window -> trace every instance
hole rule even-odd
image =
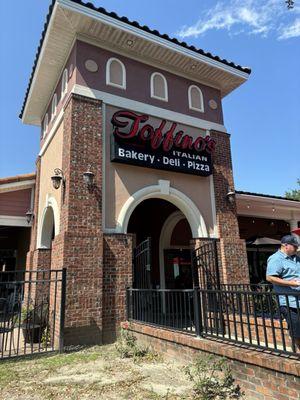
[[[68,77],[68,73],[67,69],[65,69],[63,75],[62,79],[61,94],[61,98],[63,98],[67,91]]]
[[[57,96],[55,93],[52,100],[51,111],[51,119],[53,119],[54,118],[56,114],[57,104]]]
[[[44,119],[43,128],[43,137],[44,137],[47,131],[48,125],[48,113],[47,113]]]
[[[197,86],[193,85],[191,85],[188,90],[188,95],[189,107],[190,109],[202,112],[204,112],[204,107],[203,96],[202,92]]]
[[[156,72],[151,75],[151,97],[154,98],[165,101],[168,101],[168,90],[166,78],[161,74],[157,72]]]
[[[117,87],[122,89],[126,89],[126,70],[124,64],[119,60],[115,58],[110,58],[112,59],[109,59],[106,65],[106,84],[112,86]]]

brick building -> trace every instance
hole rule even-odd
[[[65,331],[65,344],[101,343],[113,340],[122,320],[126,319],[126,286],[163,289],[192,288],[202,277],[191,274],[191,251],[212,242],[216,243],[219,280],[221,284],[248,284],[250,280],[245,239],[260,234],[275,239],[297,227],[300,219],[300,203],[279,198],[234,191],[229,132],[225,128],[221,100],[249,79],[250,70],[186,44],[112,13],[77,0],[57,0],[52,2],[34,64],[20,117],[24,123],[41,126],[40,149],[36,164],[36,178],[30,246],[27,256],[27,269],[67,269],[67,285]],[[170,336],[135,327],[143,335],[196,349],[198,345],[177,335]],[[207,344],[209,351],[266,368],[271,368],[271,361],[258,361],[249,355],[245,358]]]
[[[100,342],[113,339],[119,322],[125,318],[125,288],[142,277],[132,277],[132,260],[134,249],[146,245],[150,263],[143,272],[149,288],[173,288],[177,284],[188,287],[193,283],[188,271],[190,263],[190,247],[210,239],[217,239],[220,263],[220,279],[222,283],[249,283],[245,235],[241,239],[236,202],[238,197],[240,211],[246,218],[249,201],[253,204],[261,199],[242,192],[234,194],[229,134],[224,125],[221,99],[249,79],[250,70],[185,44],[111,13],[80,1],[58,0],[51,4],[20,117],[24,123],[41,126],[40,151],[37,160],[33,223],[26,267],[36,269],[58,269],[64,266],[68,272],[66,315],[66,340],[72,342]],[[296,226],[300,213],[295,201],[286,218]],[[289,232],[290,226],[283,225],[280,232]],[[266,217],[266,211],[256,215]]]

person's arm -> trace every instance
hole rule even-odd
[[[283,275],[284,269],[282,261],[273,255],[269,258],[267,262],[266,279],[270,283],[282,286],[287,286],[285,287],[291,286],[295,287],[300,286],[300,284],[298,280],[294,279],[290,280],[282,279],[281,276]]]
[[[269,275],[267,275],[266,278],[267,281],[273,284],[279,285],[282,286],[293,286],[297,287],[300,286],[300,282],[296,280],[285,280],[277,276]]]

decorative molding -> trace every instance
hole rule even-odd
[[[129,58],[143,64],[148,65],[156,69],[158,68],[163,71],[168,72],[178,77],[182,77],[196,83],[210,87],[216,89],[221,92],[221,87],[210,81],[206,79],[201,79],[201,76],[193,75],[189,74],[187,70],[185,74],[184,72],[171,67],[162,63],[157,60],[154,61],[149,58],[145,58],[141,59],[137,54],[132,52],[127,49],[121,48],[114,48],[114,54]],[[112,50],[110,46],[105,43],[94,38],[89,37],[79,33],[80,34],[76,34],[76,39],[83,42],[91,45],[100,49],[104,49],[110,51]]]
[[[92,59],[87,59],[84,64],[87,71],[94,73],[98,71],[99,68],[97,62]]]
[[[201,90],[198,86],[194,85],[190,85],[188,89],[188,99],[189,109],[203,113],[204,113],[204,103],[203,94]],[[196,89],[198,93],[200,98],[200,102],[201,108],[194,107],[192,103],[192,89]]]
[[[31,227],[31,224],[28,224],[26,217],[16,216],[14,216],[0,215],[0,226],[6,226],[25,227]]]
[[[48,133],[46,137],[45,141],[38,155],[41,157],[45,152],[52,140],[63,118],[64,114],[64,109],[62,108],[55,120],[53,125],[51,129]]]
[[[100,13],[95,10],[88,8],[69,0],[57,0],[58,5],[100,21],[124,31],[135,35],[154,43],[167,48],[196,60],[230,73],[246,80],[249,76],[249,74],[239,70],[203,55],[159,37],[128,24],[106,15]]]
[[[214,99],[210,99],[212,100],[209,100],[209,106],[212,110],[216,110],[218,108],[218,104]]]
[[[166,180],[159,180],[158,183],[159,184],[161,193],[165,195],[169,195],[170,193],[170,181]]]
[[[89,88],[81,85],[75,84],[72,89],[72,93],[82,95],[94,99],[102,100],[104,103],[118,107],[132,110],[172,121],[205,130],[215,130],[220,132],[227,133],[225,126],[220,124],[193,117],[188,115],[154,106],[127,98]]]
[[[118,59],[114,57],[113,57],[109,59],[106,64],[106,85],[107,85],[119,88],[120,89],[126,90],[126,69],[124,64]],[[113,62],[117,62],[121,67],[122,71],[122,84],[120,85],[115,83],[111,81],[111,68],[110,70],[111,65]]]
[[[68,72],[67,68],[65,68],[62,76],[61,93],[60,101],[62,101],[68,90]]]
[[[166,79],[164,75],[158,72],[154,72],[151,74],[150,83],[150,94],[151,98],[157,99],[163,101],[168,102],[168,84]],[[162,97],[155,95],[155,88],[154,81],[156,76],[161,77],[164,83],[164,97]]]
[[[206,225],[203,217],[198,209],[191,199],[186,196],[185,194],[174,188],[170,187],[169,194],[162,194],[160,185],[153,185],[151,186],[147,186],[139,190],[130,196],[124,204],[117,219],[116,233],[127,233],[127,229],[130,217],[135,208],[144,200],[152,198],[158,198],[166,200],[173,204],[184,214],[190,225],[193,237],[193,238],[204,237],[208,236]]]
[[[59,234],[60,230],[60,214],[57,202],[55,198],[50,194],[47,194],[46,197],[45,206],[43,210],[41,219],[40,220],[38,225],[37,240],[37,247],[38,249],[43,248],[48,248],[50,247],[46,247],[42,244],[42,240],[44,225],[48,221],[45,221],[45,219],[48,209],[51,208],[53,212],[54,222],[54,233],[56,237]],[[48,229],[50,227],[45,227],[49,230],[49,235],[51,230],[52,229]]]
[[[283,208],[287,207],[288,208],[292,210],[292,209],[296,211],[300,211],[300,202],[296,202],[291,200],[285,199],[280,199],[268,197],[254,195],[242,194],[236,193],[236,199],[238,200],[247,202],[251,201],[255,202],[264,203],[264,205],[269,206],[273,204],[277,206],[277,207],[281,206]]]
[[[31,180],[27,180],[16,182],[8,183],[4,184],[0,184],[0,193],[10,191],[25,190],[23,189],[33,188],[35,184],[35,180],[33,179]]]
[[[51,117],[50,119],[51,121],[55,118],[57,110],[57,95],[58,94],[54,93],[51,104]]]

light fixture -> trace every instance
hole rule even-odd
[[[126,42],[129,47],[132,47],[134,45],[134,41],[130,39],[128,39],[127,42]]]
[[[235,191],[229,188],[227,193],[226,196],[227,201],[231,204],[234,204],[235,200]]]
[[[84,182],[86,185],[89,191],[93,188],[94,184],[94,180],[95,174],[90,170],[91,168],[90,164],[87,171],[83,173],[83,178]]]
[[[65,182],[65,179],[62,170],[58,168],[54,169],[54,171],[55,175],[51,176],[52,183],[54,188],[57,189],[59,189],[62,181],[64,187]]]
[[[272,227],[275,225],[274,221],[271,221],[270,223],[270,227],[271,225]]]
[[[247,209],[250,209],[250,204],[248,202],[247,206]]]
[[[272,204],[272,212],[274,213],[276,210],[274,204]]]
[[[33,209],[31,209],[27,211],[25,215],[26,215],[26,219],[28,224],[32,223],[34,218],[34,214],[32,210]]]

